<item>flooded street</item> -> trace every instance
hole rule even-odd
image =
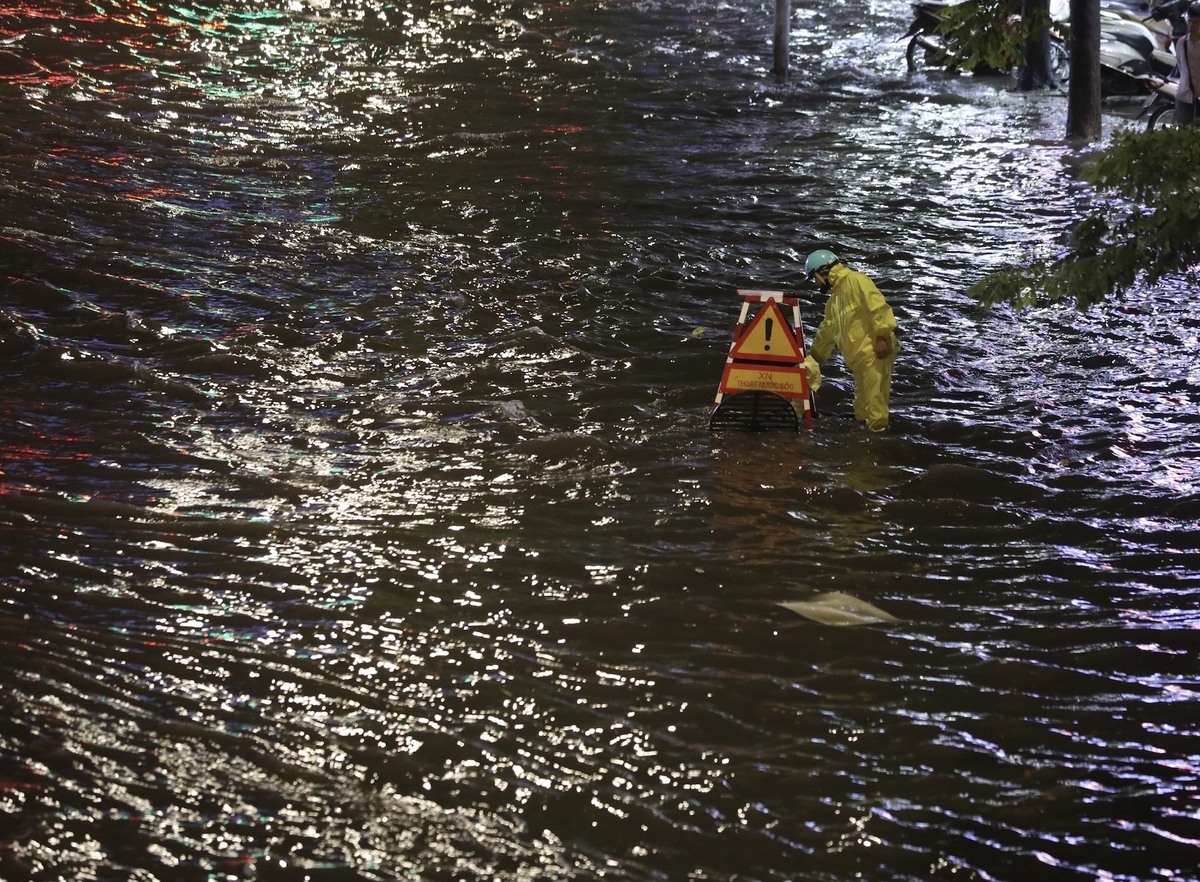
[[[790,78],[771,75],[773,4],[637,2],[421,4],[360,0],[27,2],[0,7],[0,879],[123,882],[470,880],[1200,880],[1200,611],[1200,304],[1194,280],[1176,279],[1080,314],[1065,305],[981,313],[964,292],[991,268],[1052,250],[1096,197],[1075,173],[1086,150],[1064,144],[1065,97],[1012,92],[1010,80],[905,72],[906,2],[840,2],[795,12]],[[837,357],[827,364],[815,428],[797,434],[710,432],[707,422],[745,287],[798,293],[809,340],[824,302],[802,279],[806,253],[827,245],[874,278],[894,308],[902,336],[888,434],[871,437],[851,420],[852,382]],[[896,619],[852,627],[821,624],[784,607],[828,592],[842,592]],[[1105,132],[1131,124],[1110,111]]]

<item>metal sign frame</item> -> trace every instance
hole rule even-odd
[[[804,341],[797,298],[778,291],[738,289],[743,302],[710,417],[710,428],[743,428],[757,430],[772,428],[798,428],[802,418],[806,428],[812,429],[814,408],[804,360]],[[780,402],[770,400],[777,396],[793,415],[790,424]],[[759,307],[747,323],[751,307],[756,303]],[[782,319],[782,326],[775,330],[776,317]],[[785,308],[791,307],[790,322]]]

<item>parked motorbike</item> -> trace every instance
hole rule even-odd
[[[1175,40],[1187,33],[1186,12],[1192,0],[1172,0],[1154,6],[1142,0],[1106,0],[1103,8],[1106,13],[1140,23],[1149,29],[1157,49],[1172,52]]]
[[[1143,82],[1149,85],[1151,92],[1137,118],[1146,118],[1146,131],[1175,126],[1174,115],[1178,83],[1165,78],[1173,73],[1176,59],[1173,53],[1175,41],[1188,32],[1187,13],[1191,0],[1170,0],[1153,8],[1142,21],[1146,23],[1157,23],[1160,27],[1152,29],[1164,51],[1153,56],[1159,63],[1150,65],[1155,72]],[[1172,64],[1172,70],[1167,70],[1167,63]]]
[[[959,0],[918,0],[912,3],[914,18],[907,31],[901,38],[909,40],[906,50],[906,63],[910,73],[926,67],[935,67],[955,69],[959,58],[953,48],[938,31],[944,10],[958,4]]]
[[[1147,83],[1155,74],[1149,62],[1140,52],[1123,42],[1102,37],[1099,56],[1100,66],[1100,90],[1102,99],[1140,97],[1146,95]],[[1158,78],[1165,78],[1168,73],[1160,73]]]
[[[1124,66],[1125,70],[1136,75],[1150,75],[1169,76],[1176,66],[1176,60],[1173,51],[1157,48],[1154,34],[1145,24],[1102,10],[1100,26],[1102,55],[1107,51],[1110,56],[1119,59],[1117,66]],[[1104,44],[1118,44],[1108,46]]]
[[[1110,11],[1101,11],[1100,73],[1102,98],[1127,98],[1145,96],[1148,82],[1166,80],[1177,67],[1174,52],[1157,48],[1156,36],[1144,23]],[[1152,15],[1161,14],[1165,20],[1176,14],[1175,3],[1158,8]],[[1165,41],[1170,45],[1170,37]]]
[[[1172,50],[1174,37],[1186,32],[1186,11],[1191,0],[1171,0],[1151,8],[1141,0],[1127,0],[1126,5],[1114,5],[1101,10],[1100,76],[1102,98],[1139,97],[1146,94],[1148,81],[1168,79],[1176,67],[1176,59]],[[908,39],[906,61],[910,73],[928,65],[953,70],[960,66],[962,55],[937,31],[947,8],[969,0],[916,0],[912,3],[914,19],[902,39]],[[1051,53],[1052,71],[1060,86],[1065,85],[1070,75],[1069,50],[1061,37],[1051,34]],[[1052,6],[1052,19],[1063,23],[1070,13],[1066,3],[1056,1]]]
[[[1146,131],[1152,131],[1158,128],[1175,127],[1174,114],[1178,84],[1171,81],[1165,81],[1154,88],[1142,110],[1139,114],[1137,119],[1146,118]]]
[[[909,73],[929,67],[934,67],[952,70],[959,70],[964,57],[948,39],[938,32],[946,9],[971,0],[916,0],[912,4],[914,18],[905,34],[900,39],[908,39],[905,56]],[[1052,34],[1050,42],[1051,71],[1057,82],[1063,84],[1067,82],[1070,68],[1069,53],[1060,35]],[[1065,21],[1068,7],[1062,0],[1056,0],[1052,4],[1052,18],[1056,21]],[[977,73],[1007,73],[1016,66],[1015,58],[1013,63],[1003,70],[974,68]]]

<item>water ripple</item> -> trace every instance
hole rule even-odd
[[[28,4],[0,15],[1,240],[0,649],[7,660],[0,727],[0,874],[6,878],[739,879],[1105,877],[1187,876],[1193,869],[1196,544],[1196,306],[1186,280],[1167,280],[1099,312],[976,310],[963,292],[989,269],[1018,257],[1051,255],[1091,197],[1061,136],[1062,96],[1010,92],[1008,80],[903,73],[904,3],[798,11],[791,78],[770,77],[765,11],[680,3],[435,9],[347,0],[277,10],[213,2],[161,8],[107,0],[94,4]],[[835,359],[827,368],[816,430],[791,437],[708,433],[705,421],[743,286],[794,290],[810,336],[823,304],[801,279],[805,253],[826,242],[880,280],[903,327],[891,435],[867,438],[850,425],[850,380]],[[876,604],[898,621],[849,629],[819,625],[780,605],[832,590]]]

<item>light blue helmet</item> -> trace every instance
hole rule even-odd
[[[813,252],[808,256],[805,266],[805,274],[810,278],[813,276],[814,272],[823,271],[832,265],[840,262],[840,259],[831,250],[821,249]]]

